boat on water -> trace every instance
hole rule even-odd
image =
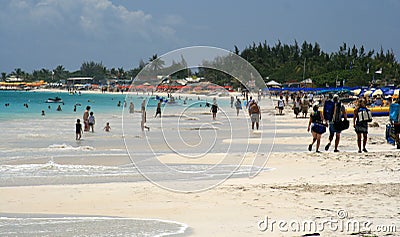
[[[63,103],[63,101],[60,97],[56,97],[54,98],[48,98],[46,102],[47,103]]]

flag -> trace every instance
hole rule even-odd
[[[380,70],[375,71],[376,74],[382,74],[382,68],[378,69]]]

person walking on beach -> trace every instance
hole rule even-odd
[[[323,115],[318,109],[318,104],[314,104],[313,107],[313,112],[310,116],[309,124],[308,125],[307,132],[310,132],[310,128],[311,126],[311,130],[313,138],[313,139],[312,143],[308,146],[308,150],[311,151],[314,143],[317,142],[316,147],[316,152],[319,153],[320,141],[322,134],[326,132],[326,128],[324,124],[323,123],[324,119]]]
[[[239,111],[242,109],[242,105],[240,100],[238,97],[235,103],[235,106],[237,114],[237,117],[239,115]]]
[[[210,110],[212,113],[213,120],[216,120],[216,115],[218,110],[218,106],[216,102],[214,102],[213,105],[212,105]]]
[[[304,97],[303,97],[301,105],[301,111],[303,115],[304,118],[307,117],[308,112],[309,108],[309,101]]]
[[[332,116],[328,121],[329,121],[329,132],[330,132],[328,144],[325,146],[325,150],[328,151],[334,136],[336,135],[334,152],[339,152],[338,147],[340,139],[340,136],[341,130],[335,126],[334,125],[340,121],[341,121],[342,115],[347,121],[347,115],[345,109],[345,108],[341,103],[337,94],[336,93],[333,97],[333,101],[334,103],[332,108],[331,106],[331,111],[328,113],[333,115]]]
[[[105,127],[103,129],[104,131],[109,132],[110,132],[111,128],[109,124],[109,122],[107,122]]]
[[[230,103],[232,109],[233,107],[234,102],[234,98],[232,95],[231,97],[230,100],[231,98]]]
[[[155,117],[156,119],[157,115],[160,115],[161,118],[161,107],[162,99],[160,99],[157,105]]]
[[[258,131],[259,127],[259,122],[261,118],[261,113],[260,108],[257,103],[256,101],[253,101],[249,109],[249,114],[251,119],[252,125],[252,130],[254,130],[254,124],[256,124],[256,128]]]
[[[362,153],[362,151],[367,152],[368,152],[366,148],[367,139],[368,131],[368,122],[372,121],[372,116],[370,112],[368,113],[369,110],[366,107],[364,99],[360,99],[357,106],[354,111],[353,124],[355,131],[357,135],[358,153]],[[363,148],[361,151],[361,134],[363,137]]]
[[[91,113],[90,111],[90,115],[88,119],[89,125],[89,131],[91,127],[91,129],[93,134],[94,130],[95,118],[92,111]]]
[[[283,99],[283,96],[280,96],[280,99],[278,100],[278,104],[277,106],[279,110],[279,115],[282,115],[283,114],[283,110],[285,105],[285,103]]]
[[[76,128],[76,140],[80,140],[81,139],[82,131],[82,124],[80,123],[80,119],[77,119]]]
[[[133,102],[130,102],[129,111],[129,113],[134,113],[134,106]]]
[[[83,117],[84,127],[84,131],[89,131],[89,119],[88,121],[89,116],[89,112],[91,108],[90,106],[87,106],[85,111],[84,112]]]
[[[299,113],[300,113],[301,106],[301,102],[300,97],[297,97],[295,101],[294,100],[294,105],[293,107],[294,113],[296,116],[297,119]]]

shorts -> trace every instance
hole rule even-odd
[[[91,126],[95,124],[94,123],[88,123],[90,127]]]
[[[260,115],[255,113],[253,114],[251,114],[251,122],[254,123],[254,122],[259,123],[260,117]]]
[[[285,108],[281,106],[277,108],[280,110],[283,110]]]
[[[400,132],[400,123],[395,123],[394,126],[395,134],[399,134]]]
[[[329,129],[330,135],[333,135],[335,133],[339,133],[340,135],[341,131],[336,130],[334,127],[334,126],[333,122],[330,122],[329,125]]]
[[[366,122],[357,122],[355,127],[355,131],[357,134],[362,133],[363,133],[367,134],[368,132],[368,123]]]

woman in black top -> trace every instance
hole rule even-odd
[[[309,123],[307,131],[309,132],[311,126],[311,130],[313,138],[313,139],[312,143],[308,146],[308,150],[311,151],[314,143],[317,142],[316,149],[317,153],[321,152],[319,150],[321,135],[326,131],[326,127],[323,123],[324,119],[323,114],[319,111],[318,110],[318,105],[314,103],[313,107],[313,111],[310,117]]]

